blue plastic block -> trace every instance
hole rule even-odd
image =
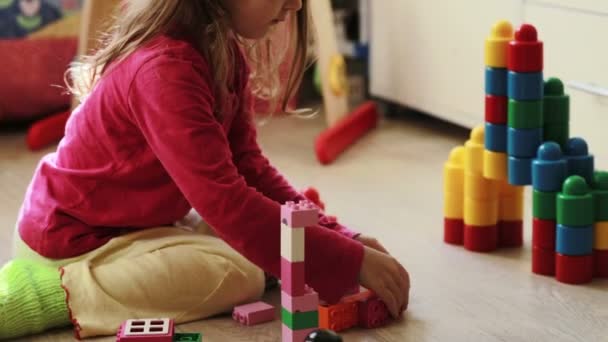
[[[563,156],[561,150],[560,145],[555,142],[545,142],[538,148],[537,157],[533,162],[532,167],[532,184],[534,189],[543,192],[557,192],[561,191],[562,185],[567,176],[567,161]]]
[[[544,85],[543,76],[543,72],[531,73],[520,73],[509,71],[508,74],[508,98],[515,100],[539,100],[543,99]]]
[[[496,68],[486,67],[485,72],[485,91],[486,95],[507,96],[507,76],[508,70],[505,68]]]
[[[588,153],[588,147],[586,142],[583,138],[575,137],[569,139],[565,148],[564,154],[565,153],[568,166],[568,176],[574,175],[578,175],[584,178],[587,184],[593,184],[594,172],[594,157]]]
[[[531,167],[533,158],[519,158],[510,156],[508,159],[508,178],[509,184],[516,185],[532,185],[532,176]]]
[[[593,255],[593,245],[594,235],[593,226],[575,227],[570,227],[559,224],[557,225],[556,240],[556,252],[563,255],[576,256],[589,255]]]
[[[487,122],[485,124],[485,131],[484,135],[485,143],[485,149],[496,152],[507,152],[507,125],[502,125],[494,124]]]
[[[507,151],[508,155],[520,158],[532,158],[536,157],[537,151],[542,142],[543,136],[543,132],[542,128],[524,129],[517,129],[509,127],[507,135]]]

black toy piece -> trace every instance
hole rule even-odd
[[[320,329],[314,331],[309,334],[305,340],[305,342],[341,342],[343,341],[341,337],[333,331],[324,329]]]

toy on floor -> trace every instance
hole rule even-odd
[[[315,330],[309,334],[306,338],[304,342],[342,342],[343,340],[340,336],[333,332],[334,331],[323,329],[319,329],[321,330]]]
[[[117,335],[117,342],[202,342],[202,335],[198,333],[175,333],[174,321],[167,318],[162,318],[158,319],[131,319],[124,322],[119,329]]]
[[[248,326],[253,325],[259,324],[275,320],[275,307],[269,304],[259,301],[254,303],[238,306],[234,308],[232,316],[234,320]]]
[[[348,295],[341,299],[338,303],[331,305],[319,305],[319,327],[326,329],[330,329],[337,332],[344,331],[355,327],[368,328],[378,328],[384,326],[391,321],[390,314],[385,304],[372,291],[367,290],[353,294]]]

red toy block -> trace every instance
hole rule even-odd
[[[493,251],[497,249],[498,235],[498,229],[496,225],[491,226],[479,227],[474,226],[464,225],[464,247],[468,250],[478,252],[488,252]]]
[[[41,149],[49,145],[60,141],[64,135],[66,124],[71,114],[69,111],[50,116],[34,123],[28,130],[26,141],[28,148],[33,151]]]
[[[276,316],[275,307],[263,302],[259,301],[257,302],[248,304],[234,307],[232,316],[234,320],[244,325],[250,326],[275,320]]]
[[[172,342],[174,334],[174,321],[170,319],[165,318],[163,319],[131,319],[124,322],[119,329],[117,335],[117,342]]]
[[[293,297],[302,296],[305,294],[305,262],[297,262],[293,263],[284,258],[281,258],[281,289],[289,295]]]
[[[538,40],[538,36],[536,28],[529,24],[523,24],[515,34],[515,39],[509,43],[508,50],[508,70],[521,73],[528,72],[539,72],[543,70],[543,43]]]
[[[508,96],[485,95],[485,121],[493,124],[502,125],[506,125],[508,121]]]
[[[303,194],[307,199],[315,204],[321,208],[321,210],[325,210],[325,205],[323,201],[321,201],[319,193],[314,187],[309,187],[303,191]]]
[[[556,237],[556,220],[544,220],[536,218],[533,218],[533,224],[532,245],[537,246],[543,249],[550,250],[555,250]]]
[[[327,306],[321,304],[318,308],[319,318],[319,328],[328,329],[338,332],[346,330],[356,326],[358,323],[358,301],[349,300],[345,301],[344,300],[336,304]]]
[[[362,105],[353,112],[345,117],[336,124],[320,134],[316,140],[315,145],[315,149],[317,157],[320,163],[325,165],[332,162],[342,153],[358,139],[377,126],[379,118],[376,104],[372,101],[368,101]]]
[[[283,308],[287,309],[290,313],[301,312],[307,312],[314,311],[318,309],[319,301],[319,297],[317,293],[306,285],[305,290],[305,294],[301,296],[291,296],[283,290],[281,293],[281,303]]]
[[[584,284],[592,281],[594,270],[593,263],[594,257],[593,255],[577,256],[569,256],[556,253],[556,279],[561,282],[569,284]]]
[[[375,296],[359,301],[359,306],[358,310],[359,314],[359,326],[365,328],[377,328],[386,325],[390,320],[390,314],[387,307],[385,303],[380,300],[379,298]]]
[[[282,342],[304,342],[308,335],[316,329],[314,328],[298,330],[292,330],[287,326],[284,324],[282,324]]]
[[[306,200],[304,200],[297,203],[290,201],[285,204],[281,207],[281,222],[292,228],[299,228],[313,226],[317,224],[319,219],[319,209],[315,204]]]
[[[594,276],[601,278],[608,278],[608,250],[594,250]]]
[[[464,243],[464,219],[454,219],[444,218],[444,241],[449,244],[460,245]]]
[[[551,276],[555,275],[555,266],[556,254],[554,249],[544,249],[537,246],[532,246],[532,272],[536,274],[542,275]]]
[[[522,247],[523,243],[523,221],[500,221],[497,226],[498,232],[498,247],[501,248]]]

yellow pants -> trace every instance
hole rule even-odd
[[[115,238],[96,250],[76,258],[60,260],[45,259],[32,250],[16,235],[14,250],[16,257],[37,260],[48,265],[63,268],[62,284],[68,293],[68,302],[77,333],[81,338],[115,334],[121,323],[130,318],[171,318],[180,323],[198,320],[229,311],[236,305],[257,300],[262,296],[265,284],[263,271],[235,251],[223,241],[212,234],[208,226],[199,220],[192,219],[192,212],[180,225],[148,229]]]

